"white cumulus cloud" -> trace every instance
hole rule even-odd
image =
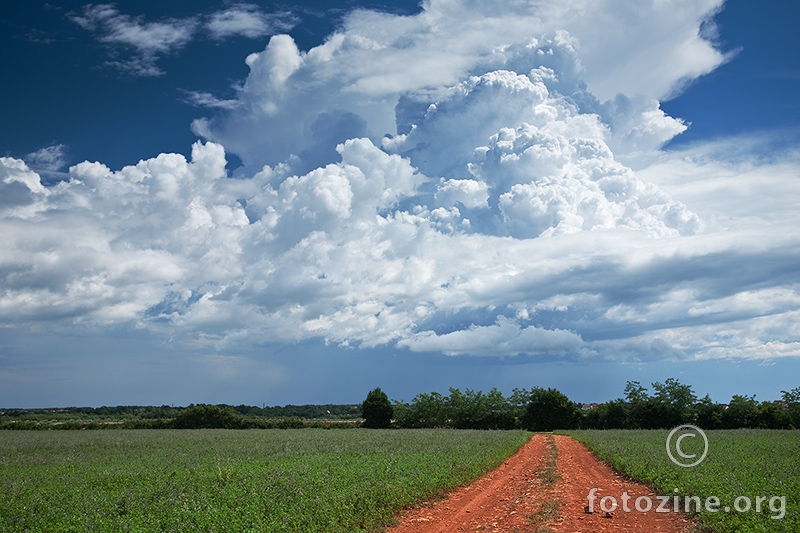
[[[274,36],[264,51],[248,57],[251,72],[240,95],[243,105],[236,111],[196,123],[195,131],[226,146],[252,167],[284,161],[291,153],[300,156],[319,141],[319,115],[334,112],[340,121],[326,122],[323,133],[342,141],[357,128],[376,143],[387,133],[394,134],[396,125],[394,109],[404,94],[420,105],[440,99],[443,88],[453,87],[471,76],[503,69],[527,76],[536,67],[549,86],[588,111],[613,114],[603,119],[618,131],[617,136],[640,151],[658,146],[681,128],[680,122],[659,114],[657,100],[675,90],[686,79],[708,72],[725,60],[724,55],[699,36],[699,27],[718,9],[720,1],[692,2],[677,0],[644,5],[636,2],[563,2],[545,1],[499,6],[492,2],[450,2],[433,0],[424,4],[422,13],[409,17],[361,10],[353,12],[325,43],[305,52],[298,50],[289,36]],[[647,120],[636,123],[615,118],[616,114],[634,118],[645,113]],[[626,105],[600,105],[624,93]],[[405,115],[396,118],[407,125]],[[259,127],[265,121],[271,128]]]
[[[278,29],[285,31],[292,27],[289,15],[285,13],[268,15],[261,10],[256,4],[236,4],[226,9],[211,14],[206,24],[206,28],[210,31],[213,38],[222,39],[232,36],[243,36],[249,38],[257,38],[273,33]]]
[[[134,76],[161,76],[165,72],[156,64],[161,56],[174,53],[182,49],[200,34],[203,27],[213,39],[218,40],[239,36],[252,39],[291,29],[294,23],[289,12],[266,13],[254,4],[238,3],[207,15],[178,18],[169,18],[157,21],[147,21],[144,16],[134,16],[120,12],[114,4],[86,4],[80,14],[73,13],[68,17],[78,25],[95,34],[100,42],[116,48],[114,56],[119,55],[119,50],[131,52],[128,58],[111,60],[106,63]]]
[[[499,6],[495,3],[431,0],[413,17],[357,10],[322,45],[303,52],[289,35],[273,35],[265,49],[246,58],[251,71],[234,100],[222,101],[203,93],[188,93],[190,100],[217,111],[192,125],[207,140],[194,144],[191,157],[165,153],[115,171],[96,161],[71,166],[68,180],[47,186],[23,160],[0,158],[0,274],[0,323],[11,328],[46,323],[63,327],[129,325],[191,345],[219,349],[315,339],[343,346],[386,346],[452,355],[590,357],[633,359],[796,356],[798,299],[798,218],[797,155],[766,163],[740,153],[738,162],[700,157],[696,152],[662,153],[660,146],[687,126],[660,110],[659,99],[725,60],[699,33],[700,24],[719,6],[719,2],[535,2]],[[141,57],[176,49],[184,41],[161,39],[158,27],[103,6],[88,6],[78,22],[141,50]],[[261,12],[247,4],[235,4],[215,18],[218,38],[263,31]],[[226,174],[226,152],[240,156],[246,164],[233,176]]]
[[[105,4],[93,5],[85,5],[82,15],[72,15],[72,20],[84,28],[97,33],[99,41],[112,45],[120,45],[132,48],[137,52],[133,57],[120,61],[110,61],[109,64],[137,76],[158,76],[163,74],[156,64],[158,57],[181,49],[193,38],[198,23],[195,18],[173,19],[156,22],[145,22],[142,17],[135,17],[120,13],[113,4]]]
[[[441,352],[450,355],[468,354],[473,355],[513,355],[518,353],[574,355],[583,349],[583,341],[577,334],[558,329],[550,330],[533,326],[521,328],[511,320],[501,317],[496,324],[489,326],[472,326],[467,329],[439,335],[431,331],[417,333],[407,339],[400,341],[398,345],[408,347],[415,351]]]

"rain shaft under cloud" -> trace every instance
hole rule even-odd
[[[769,223],[794,228],[797,185],[777,180],[755,194],[776,217],[766,222],[762,212],[732,206],[713,191],[742,190],[733,165],[662,153],[658,149],[687,126],[662,112],[658,102],[692,78],[710,71],[726,58],[698,33],[718,2],[574,2],[494,3],[431,1],[414,17],[355,10],[324,44],[302,53],[288,35],[273,36],[264,50],[246,58],[251,70],[235,101],[192,125],[199,137],[190,157],[165,153],[114,172],[101,163],[84,162],[69,169],[69,180],[46,187],[22,160],[0,158],[1,320],[6,327],[36,326],[100,328],[120,324],[149,330],[179,342],[223,352],[244,345],[314,339],[345,346],[394,346],[415,351],[494,356],[532,355],[638,359],[726,356],[757,357],[800,355],[798,343],[797,238],[768,231]],[[245,163],[232,177],[226,170],[226,150]],[[746,166],[755,181],[771,171],[766,164]],[[797,169],[791,157],[783,168]]]

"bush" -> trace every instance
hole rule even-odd
[[[174,421],[174,427],[178,429],[199,429],[214,428],[237,429],[242,427],[243,420],[231,407],[222,407],[214,405],[199,404],[190,406],[178,413]]]

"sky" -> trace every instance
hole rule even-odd
[[[0,406],[15,407],[131,405],[359,403],[375,387],[404,402],[421,392],[556,387],[577,402],[601,402],[620,397],[629,379],[648,385],[673,377],[722,403],[739,393],[769,401],[800,385],[800,108],[800,37],[789,27],[800,13],[794,3],[705,0],[566,0],[240,3],[203,0],[191,2],[25,2],[0,13],[1,123],[0,133]]]

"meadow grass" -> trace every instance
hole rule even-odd
[[[678,496],[683,503],[686,496],[699,496],[703,504],[698,519],[702,527],[718,533],[785,532],[800,532],[800,431],[764,430],[715,430],[706,432],[709,440],[708,455],[702,463],[692,468],[682,468],[672,463],[666,452],[667,431],[623,430],[574,431],[568,433],[585,444],[601,458],[619,471],[656,489],[661,495]],[[778,518],[781,512],[770,508],[767,500],[761,503],[761,512],[755,512],[755,501],[759,497],[786,497],[785,516]],[[717,496],[721,503],[719,512],[706,512],[705,507],[706,498]],[[738,497],[748,497],[752,505],[749,511],[739,513],[734,506]],[[703,452],[688,447],[699,443],[701,439],[685,439],[683,449],[686,453]],[[746,502],[742,499],[738,508],[744,509]],[[780,509],[777,499],[772,507]]]
[[[45,432],[25,431],[0,433],[0,532],[174,531],[235,532],[347,532],[376,530],[391,522],[393,515],[406,506],[444,493],[449,488],[469,481],[497,465],[522,445],[531,434],[524,432],[429,430],[338,430],[304,429],[296,430],[126,430]]]

